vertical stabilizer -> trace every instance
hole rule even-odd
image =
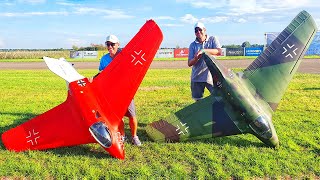
[[[79,80],[84,78],[84,76],[80,75],[75,69],[72,65],[71,63],[67,62],[64,58],[56,59],[47,57],[43,57],[43,58],[49,69],[57,75],[66,80],[68,83]]]

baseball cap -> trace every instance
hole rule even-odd
[[[198,28],[197,27],[201,29],[204,29],[205,27],[203,23],[199,22],[197,22],[194,26],[194,28]]]
[[[114,35],[110,35],[106,37],[106,41],[108,41],[114,43],[119,43],[119,39]]]

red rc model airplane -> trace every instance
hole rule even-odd
[[[124,151],[123,140],[124,132],[122,119],[126,111],[150,65],[162,41],[163,37],[161,30],[153,20],[148,20],[134,37],[122,50],[105,69],[105,70],[90,83],[88,79],[78,74],[71,64],[62,59],[44,58],[50,70],[62,77],[69,83],[68,95],[66,101],[50,110],[22,124],[3,133],[2,138],[3,143],[8,150],[18,151],[33,150],[40,150],[98,142],[112,156],[120,159],[124,159]]]

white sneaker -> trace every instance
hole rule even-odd
[[[142,145],[141,141],[140,141],[138,136],[134,136],[132,139],[132,144],[137,146],[141,146]]]

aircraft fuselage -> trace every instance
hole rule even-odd
[[[233,112],[237,113],[237,119],[232,121],[238,128],[241,132],[249,132],[257,137],[262,141],[271,146],[275,147],[279,145],[278,138],[270,116],[267,114],[257,100],[260,97],[255,97],[249,90],[242,80],[232,70],[228,69],[219,68],[216,61],[212,61],[210,68],[211,72],[215,78],[214,79],[214,84],[217,96],[222,96],[224,100],[230,104]]]
[[[87,78],[84,78],[69,84],[69,92],[78,107],[77,107],[83,118],[89,131],[96,141],[98,143],[107,151],[113,156],[120,159],[124,159],[123,130],[123,126],[114,124],[111,124],[106,115],[105,112],[108,109],[103,109],[101,108],[92,88],[91,89],[90,83]]]

